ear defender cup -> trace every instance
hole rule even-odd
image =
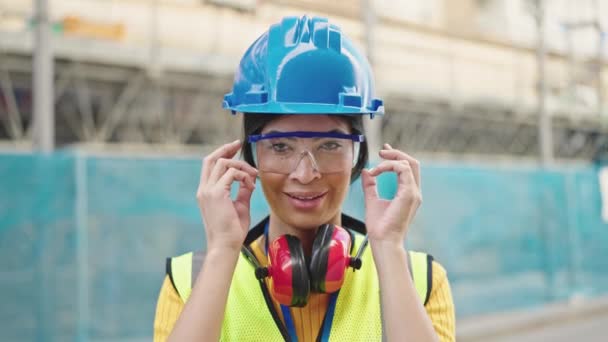
[[[310,292],[310,284],[307,266],[303,249],[301,243],[297,237],[290,235],[283,235],[272,242],[269,246],[268,254],[269,258],[269,262],[270,290],[274,298],[283,305],[299,307],[305,306]]]
[[[325,224],[319,228],[312,247],[312,254],[309,268],[309,272],[311,283],[311,289],[313,292],[326,293],[333,293],[340,289],[344,281],[345,272],[349,265],[350,261],[350,249],[351,239],[349,234],[344,228],[329,224]]]

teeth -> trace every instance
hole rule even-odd
[[[291,197],[302,200],[309,200],[314,199],[320,197],[320,195],[318,196],[305,197],[295,196],[292,195]]]

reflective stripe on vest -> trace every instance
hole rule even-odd
[[[379,287],[375,266],[370,250],[363,253],[363,267],[355,272],[349,270],[345,275],[346,277],[337,300],[330,337],[331,341],[378,340],[382,334],[382,329]],[[268,309],[252,267],[241,253],[237,262],[228,297],[222,329],[221,341],[241,340],[246,335],[250,340],[284,341]],[[203,253],[189,253],[168,259],[167,272],[184,304],[188,299],[204,258]],[[427,303],[431,289],[432,256],[426,254],[410,251],[408,260],[416,290],[422,302]],[[362,235],[356,234],[354,252],[363,239]]]

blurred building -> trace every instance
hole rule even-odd
[[[430,0],[426,1],[380,0],[334,2],[313,0],[49,0],[55,69],[56,140],[59,146],[76,143],[165,145],[214,144],[238,135],[239,127],[221,107],[222,95],[229,90],[233,73],[244,50],[270,25],[284,16],[307,14],[328,16],[367,51],[374,67],[378,89],[386,102],[387,115],[382,122],[383,139],[414,153],[531,156],[538,154],[538,77],[536,61],[537,30],[534,17],[536,6],[534,0]],[[546,0],[546,39],[548,50],[546,65],[547,109],[553,119],[554,151],[558,158],[594,159],[608,149],[608,0]],[[32,63],[34,14],[33,1],[0,0],[0,138],[11,145],[30,146],[32,121]]]

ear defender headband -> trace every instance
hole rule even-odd
[[[344,281],[345,273],[348,267],[359,270],[362,264],[361,256],[367,245],[367,236],[361,245],[354,258],[350,256],[351,242],[351,237],[348,231],[342,227],[326,224],[320,227],[313,242],[312,251],[310,262],[306,260],[301,242],[297,237],[290,235],[282,235],[270,243],[268,249],[269,267],[262,267],[252,253],[247,248],[243,247],[243,251],[255,266],[255,274],[258,279],[270,278],[269,287],[274,298],[283,305],[301,307],[306,305],[310,292],[323,293],[333,293],[340,289]]]

